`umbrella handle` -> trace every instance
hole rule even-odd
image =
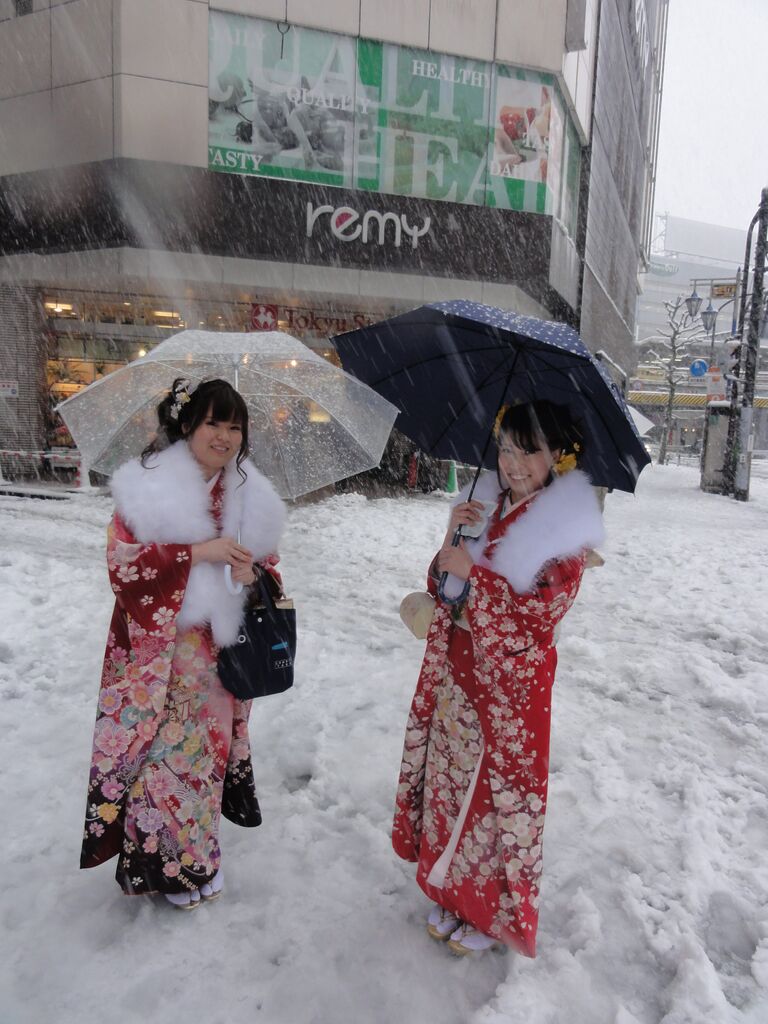
[[[225,581],[228,592],[234,596],[240,594],[243,589],[243,584],[239,582],[232,582],[232,565],[226,564],[224,568]]]
[[[445,592],[445,586],[449,573],[444,571],[440,577],[438,588],[438,595],[441,601],[448,605],[454,605],[459,604],[466,600],[471,590],[471,585],[469,581],[465,581],[464,586],[460,594],[454,598],[447,596]],[[457,547],[462,537],[461,526],[455,532],[452,541],[452,546]]]
[[[232,577],[232,572],[231,565],[227,563],[224,568],[225,581],[228,592],[234,596],[239,595],[244,589],[243,584],[239,582],[233,584]],[[237,543],[241,543],[241,529],[238,525],[237,536]]]

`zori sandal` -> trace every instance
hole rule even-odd
[[[430,912],[427,923],[427,932],[434,940],[442,942],[448,940],[456,929],[460,927],[461,923],[460,919],[452,912],[435,904]]]
[[[200,905],[201,897],[200,891],[196,889],[190,892],[186,892],[169,894],[164,894],[167,901],[177,909],[185,911],[190,911],[195,909]]]
[[[221,896],[223,889],[223,870],[220,868],[209,882],[204,883],[200,889],[200,895],[204,901],[209,902],[216,900]]]
[[[500,944],[495,938],[479,931],[467,923],[462,923],[449,938],[448,947],[455,955],[464,956],[483,952],[489,949],[497,948]]]

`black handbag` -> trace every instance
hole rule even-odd
[[[237,698],[247,700],[283,692],[293,685],[294,660],[296,649],[296,612],[280,592],[277,583],[269,573],[262,573],[252,589],[238,636],[234,644],[221,649],[218,658],[218,672],[222,685]]]

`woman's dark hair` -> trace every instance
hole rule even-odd
[[[550,450],[560,449],[563,455],[575,455],[577,463],[582,458],[584,450],[584,440],[582,431],[565,406],[554,404],[544,399],[529,403],[508,406],[504,411],[498,424],[497,435],[498,440],[502,433],[508,434],[516,445],[525,450],[534,451],[540,450],[542,436]]]
[[[219,379],[204,381],[193,390],[194,385],[185,378],[180,377],[175,379],[168,393],[157,407],[158,433],[141,453],[141,464],[146,466],[148,457],[191,435],[210,414],[214,420],[239,423],[242,433],[242,440],[236,459],[238,470],[248,453],[248,409],[242,397],[227,381]]]

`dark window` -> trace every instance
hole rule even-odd
[[[19,16],[30,14],[33,12],[33,4],[32,0],[15,0],[15,7],[16,15]]]

